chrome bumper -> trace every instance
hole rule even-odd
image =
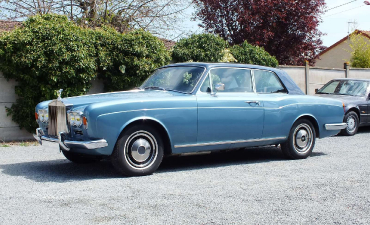
[[[60,148],[63,150],[68,151],[72,148],[83,149],[95,149],[102,148],[108,146],[108,142],[104,139],[88,141],[75,141],[65,140],[65,135],[62,131],[58,134],[58,138],[52,138],[45,136],[43,131],[40,127],[36,129],[36,134],[33,134],[33,136],[39,143],[41,146],[43,143],[43,141],[48,142],[59,144]]]
[[[326,131],[327,130],[341,130],[346,128],[347,126],[347,124],[345,123],[339,123],[337,124],[325,124]]]

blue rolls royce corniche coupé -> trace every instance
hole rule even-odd
[[[131,91],[97,94],[65,98],[42,102],[36,106],[36,118],[39,126],[34,136],[40,144],[53,143],[58,146],[66,158],[73,162],[81,163],[96,161],[109,156],[113,165],[122,174],[130,176],[151,174],[158,168],[164,155],[170,155],[269,145],[280,145],[284,155],[291,159],[302,159],[310,156],[315,144],[315,139],[335,135],[347,125],[343,123],[344,109],[341,101],[310,96],[306,96],[286,73],[277,69],[253,65],[218,63],[181,63],[164,66],[158,69],[139,87]]]

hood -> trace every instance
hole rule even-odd
[[[345,95],[327,94],[315,94],[315,96],[321,97],[334,99],[339,100],[346,104],[355,103],[360,102],[365,100],[365,97],[363,96],[355,96]]]
[[[148,101],[152,99],[158,99],[169,98],[175,96],[182,96],[188,94],[179,93],[170,91],[154,90],[134,90],[130,91],[113,92],[79,96],[74,97],[62,98],[63,103],[66,105],[73,105],[73,108],[75,108],[89,105],[93,103],[97,103],[104,102],[121,100],[128,101]],[[36,108],[45,108],[51,101],[45,101],[39,104]]]

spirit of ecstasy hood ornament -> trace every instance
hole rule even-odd
[[[58,98],[57,98],[60,102],[62,100],[61,95],[63,91],[63,89],[60,89],[58,92]]]

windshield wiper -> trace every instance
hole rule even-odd
[[[146,89],[159,90],[166,90],[166,89],[161,87],[155,86],[147,86],[149,87],[144,87],[145,91]]]

